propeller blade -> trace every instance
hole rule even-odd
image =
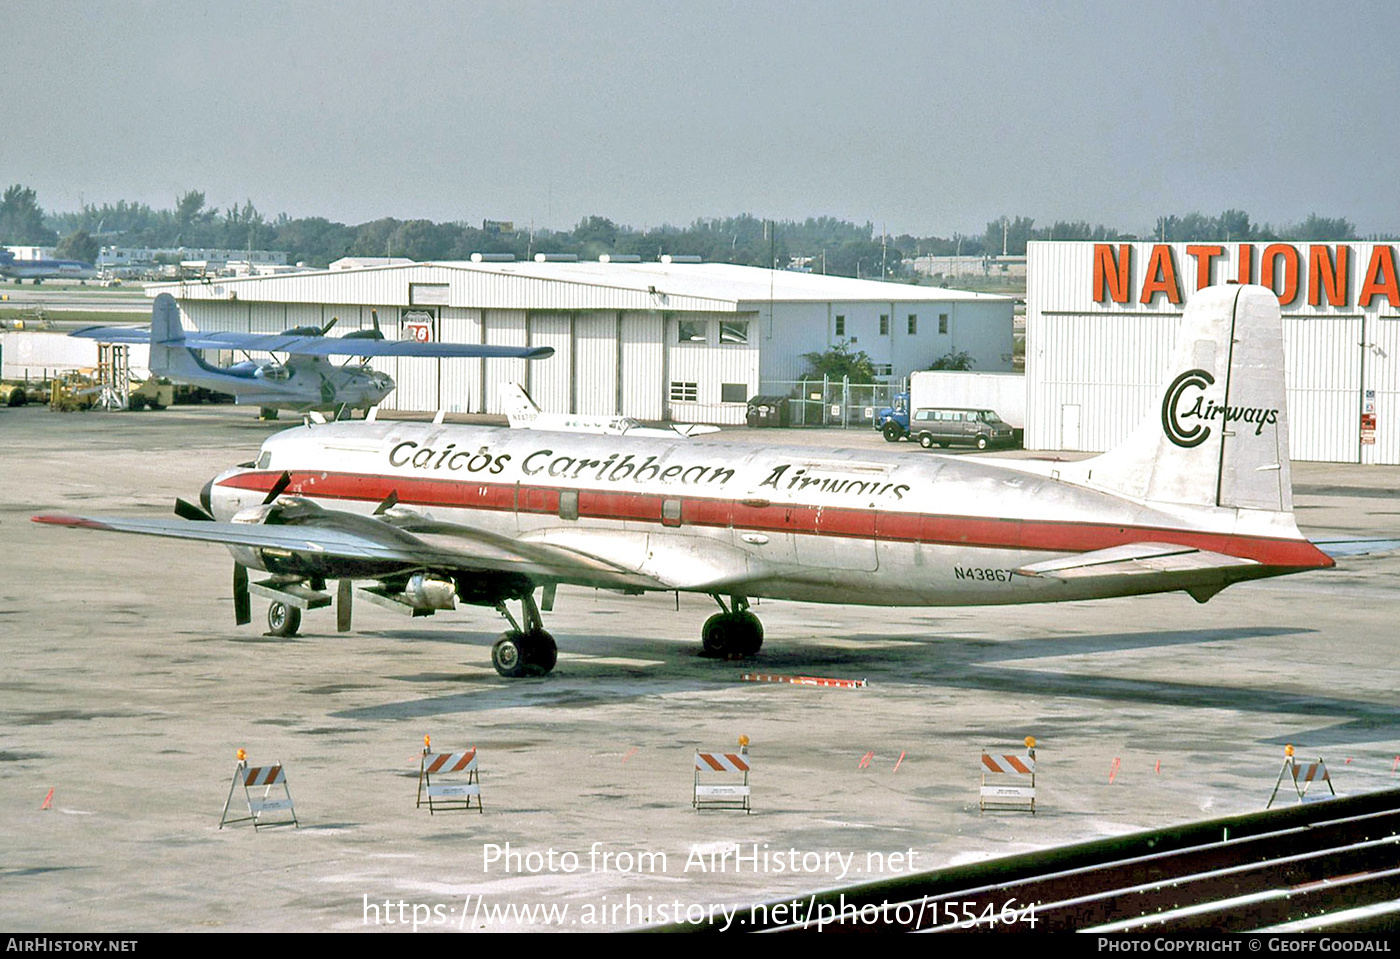
[[[248,572],[246,567],[241,564],[234,563],[233,588],[235,619],[237,625],[245,625],[251,622],[251,605],[248,584]]]
[[[380,334],[378,338],[382,338],[382,333],[377,315],[377,310],[371,309],[371,315],[373,328],[376,334]]]
[[[263,505],[269,504],[275,501],[287,488],[290,485],[291,479],[289,471],[284,471],[270,490],[264,500]]]
[[[174,510],[175,514],[186,520],[195,521],[214,521],[214,517],[208,512],[200,507],[180,498],[176,498]]]
[[[324,336],[335,326],[338,321],[338,318],[333,316],[328,323],[325,324],[321,329],[321,335]]]
[[[382,515],[399,502],[396,490],[392,490],[376,508],[371,515]]]
[[[351,630],[352,607],[352,594],[353,584],[351,579],[341,579],[338,583],[337,599],[336,603],[337,631],[342,632],[347,632]]]

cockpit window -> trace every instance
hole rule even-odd
[[[258,459],[256,460],[255,467],[260,470],[264,470],[268,468],[270,464],[271,454],[269,450],[262,450],[259,455]]]

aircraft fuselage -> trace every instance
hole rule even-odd
[[[986,605],[1094,598],[1156,591],[1147,581],[1072,582],[1015,575],[1013,570],[1041,561],[1136,543],[1177,544],[1254,560],[1252,565],[1210,575],[1213,584],[1328,566],[1330,562],[1298,533],[1290,515],[1276,512],[1147,504],[1109,492],[985,460],[925,453],[748,446],[694,439],[668,440],[408,423],[337,423],[290,429],[265,442],[255,468],[228,471],[216,478],[210,499],[218,520],[260,503],[284,471],[291,475],[287,491],[331,509],[367,514],[392,493],[399,505],[436,521],[579,550],[677,589],[752,597],[879,605]]]

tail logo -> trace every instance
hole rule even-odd
[[[1181,374],[1172,381],[1163,400],[1161,415],[1164,432],[1172,443],[1183,448],[1193,448],[1205,442],[1211,434],[1211,428],[1206,423],[1217,419],[1224,423],[1241,422],[1255,425],[1254,435],[1261,435],[1265,426],[1278,423],[1280,411],[1276,408],[1248,407],[1219,405],[1213,400],[1207,402],[1204,396],[1198,395],[1190,408],[1181,412],[1177,412],[1183,396],[1188,389],[1204,390],[1215,383],[1214,377],[1206,370],[1194,369]],[[1195,420],[1188,428],[1182,421]]]
[[[1172,443],[1183,448],[1194,448],[1204,442],[1210,435],[1210,428],[1199,423],[1184,429],[1176,409],[1184,392],[1190,388],[1205,389],[1214,384],[1215,379],[1207,370],[1193,369],[1179,375],[1172,382],[1167,391],[1162,404],[1162,423],[1164,431]],[[1185,415],[1190,416],[1201,406],[1198,396],[1196,407]]]

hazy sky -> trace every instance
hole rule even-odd
[[[7,0],[0,8],[4,37],[4,95],[0,99],[0,181],[33,186],[49,211],[124,199],[167,209],[186,190],[204,190],[212,207],[251,201],[263,214],[320,215],[352,224],[383,216],[473,221],[489,218],[562,229],[593,213],[639,228],[744,213],[783,219],[829,215],[918,235],[979,232],[1000,214],[1087,220],[1131,231],[1146,230],[1160,214],[1237,208],[1279,226],[1316,213],[1352,219],[1362,234],[1400,231],[1400,8],[1397,2],[978,2],[463,2],[71,2]]]

